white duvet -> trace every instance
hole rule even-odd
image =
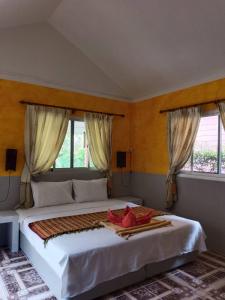
[[[179,255],[197,250],[201,252],[206,250],[205,241],[205,235],[199,222],[198,222],[172,215],[157,217],[157,219],[166,219],[172,221],[172,226],[165,227],[143,232],[133,236],[126,240],[118,236],[109,229],[104,228],[78,233],[66,234],[50,240],[45,248],[43,241],[33,232],[29,229],[28,224],[35,221],[62,216],[81,214],[91,212],[104,211],[109,208],[116,209],[123,208],[128,204],[131,206],[137,206],[133,204],[114,199],[105,201],[80,203],[40,208],[22,209],[17,210],[19,215],[20,229],[34,247],[46,261],[55,271],[61,279],[62,284],[61,289],[61,297],[72,297],[80,294],[93,288],[98,284],[137,270],[147,264],[164,260]]]

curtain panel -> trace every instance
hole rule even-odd
[[[92,160],[94,165],[98,170],[106,172],[107,177],[110,178],[111,176],[111,166],[112,144],[112,121],[113,117],[108,115],[96,113],[85,113],[85,123],[88,145],[89,149]]]
[[[223,127],[225,130],[225,104],[224,102],[221,102],[217,103],[217,105],[219,109],[220,116],[222,121]]]
[[[168,139],[169,161],[169,170],[166,183],[167,187],[166,202],[166,208],[172,208],[174,204],[177,200],[177,188],[176,177],[179,172],[184,166],[190,157],[192,152],[199,125],[200,119],[200,107],[193,107],[185,109],[180,109],[168,113]]]
[[[25,164],[21,176],[20,199],[20,208],[27,208],[32,207],[33,203],[30,184],[31,176],[34,176],[38,174],[47,172],[53,165],[58,155],[64,140],[66,133],[71,112],[71,110],[42,106],[28,105],[26,110],[25,123]]]

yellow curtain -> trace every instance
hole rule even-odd
[[[20,207],[28,208],[32,206],[33,204],[30,185],[31,176],[48,171],[53,165],[57,157],[63,143],[66,133],[71,112],[70,110],[43,106],[28,105],[27,107],[25,121],[25,163],[21,178],[20,201]]]
[[[193,107],[186,109],[181,109],[168,113],[168,137],[169,159],[169,170],[167,178],[167,184],[166,207],[171,208],[177,200],[177,190],[176,177],[178,173],[184,166],[188,160],[191,155],[194,143],[198,129],[200,118],[200,107]]]
[[[111,170],[111,150],[112,128],[112,118],[114,117],[108,115],[96,113],[85,113],[85,124],[88,144],[90,153],[93,163],[98,170],[106,172],[108,176],[110,176]]]

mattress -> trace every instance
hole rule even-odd
[[[119,209],[128,206],[137,206],[134,204],[114,199],[105,201],[78,203],[56,206],[40,208],[22,209],[16,210],[19,215],[20,229],[33,246],[55,272],[60,279],[61,285],[61,297],[63,298],[76,296],[89,290],[104,282],[137,270],[150,263],[162,261],[167,259],[197,250],[200,252],[206,250],[205,241],[205,234],[199,222],[172,215],[156,217],[160,220],[171,220],[172,226],[165,227],[140,233],[131,237],[127,240],[118,236],[111,230],[103,228],[77,233],[66,234],[50,240],[45,247],[43,240],[28,227],[29,223],[50,218],[102,211],[109,209]]]

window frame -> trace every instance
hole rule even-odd
[[[225,181],[225,174],[221,173],[221,162],[222,154],[221,156],[222,138],[222,130],[221,130],[223,125],[221,119],[218,108],[214,110],[212,110],[205,112],[201,113],[201,119],[202,117],[213,116],[218,116],[218,133],[217,158],[217,172],[213,173],[209,172],[205,172],[193,171],[193,152],[192,150],[191,159],[191,170],[182,170],[179,172],[179,176],[182,177],[189,177],[203,179],[207,179],[220,180]]]
[[[90,160],[89,158],[88,160],[88,166],[86,167],[78,167],[74,166],[74,149],[75,151],[74,143],[74,132],[75,126],[74,126],[76,121],[79,122],[84,122],[84,118],[76,116],[72,116],[69,121],[70,125],[71,123],[71,127],[70,138],[71,138],[70,143],[70,166],[68,167],[56,167],[56,163],[54,163],[53,168],[53,170],[62,170],[79,169],[88,169],[95,170],[96,168],[91,166],[90,164]],[[89,152],[89,157],[90,159],[90,154]]]

